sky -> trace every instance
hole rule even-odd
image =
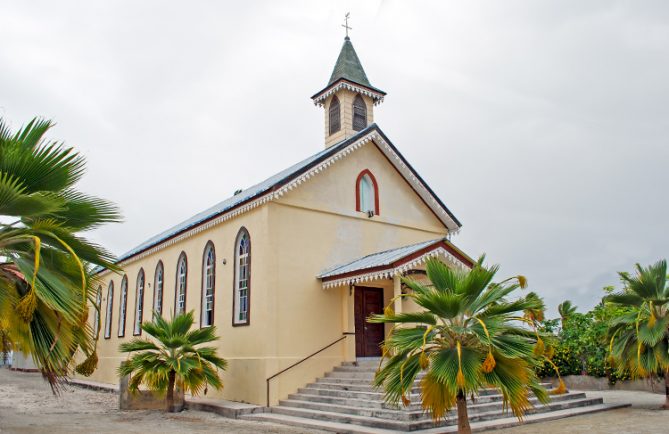
[[[381,1],[88,1],[8,1],[0,2],[0,116],[16,130],[36,115],[56,121],[50,136],[76,148],[86,156],[89,170],[79,186],[82,191],[112,200],[123,210],[125,222],[96,230],[87,235],[119,255],[153,235],[311,155],[323,148],[323,113],[308,98],[326,85],[344,38],[343,16],[350,11],[351,39],[372,84],[388,93],[384,103],[375,108],[375,121],[464,225],[452,241],[473,257],[485,252],[489,262],[501,264],[500,277],[525,274],[532,290],[543,296],[553,316],[558,303],[568,298],[585,311],[601,300],[603,285],[619,285],[617,271],[630,271],[635,263],[648,264],[669,256],[669,206],[666,195],[669,173],[669,1]]]

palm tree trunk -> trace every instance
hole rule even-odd
[[[175,380],[176,374],[173,370],[169,372],[168,381],[168,387],[166,399],[167,407],[167,412],[176,412],[174,405],[174,396]]]
[[[669,369],[668,367],[665,371],[664,375],[665,385],[665,403],[662,407],[663,409],[668,410],[669,410]]]
[[[459,391],[457,395],[456,402],[457,406],[458,426],[458,434],[471,434],[471,429],[468,418],[467,405],[466,401],[466,397],[463,391]]]

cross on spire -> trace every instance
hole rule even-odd
[[[350,37],[349,36],[347,32],[353,28],[348,26],[348,21],[350,17],[350,12],[347,12],[345,15],[345,24],[342,24],[342,28],[343,26],[346,30],[346,38]]]

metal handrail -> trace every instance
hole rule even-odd
[[[343,340],[349,335],[353,335],[356,333],[348,332],[344,332],[343,336],[323,347],[317,351],[305,357],[297,362],[282,370],[267,378],[266,381],[267,407],[271,406],[270,405],[270,381],[275,378],[287,371],[309,359],[314,356],[331,347],[339,342]]]

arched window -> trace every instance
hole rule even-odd
[[[248,232],[245,228],[241,228],[237,236],[235,246],[235,264],[233,308],[233,325],[245,325],[249,324],[250,302],[250,278],[251,256],[251,250],[250,237]]]
[[[213,243],[210,240],[205,248],[203,257],[202,280],[201,320],[201,326],[205,327],[213,325],[214,315],[215,272],[215,252]]]
[[[162,316],[163,298],[164,276],[164,269],[162,261],[160,261],[156,267],[154,278],[154,290],[153,305],[154,315]]]
[[[364,170],[359,175],[356,182],[356,210],[362,212],[371,212],[375,215],[379,215],[379,205],[378,186],[374,176],[369,170]]]
[[[137,281],[136,293],[135,308],[135,318],[133,332],[134,336],[141,335],[141,326],[143,318],[143,305],[144,295],[145,279],[145,275],[143,267],[138,274]]]
[[[175,299],[175,315],[185,313],[186,303],[187,275],[187,261],[186,254],[182,251],[177,264],[176,284]]]
[[[118,337],[124,337],[125,333],[126,318],[127,304],[127,294],[128,282],[127,275],[124,275],[121,284],[120,302],[119,311]]]
[[[340,130],[340,104],[338,98],[334,95],[330,103],[329,110],[329,133],[330,135]]]
[[[366,105],[362,97],[358,94],[354,100],[353,105],[353,129],[356,131],[360,131],[367,127],[367,110]]]
[[[97,340],[99,336],[100,317],[100,313],[102,296],[102,287],[98,286],[96,297],[96,302],[94,318],[94,326],[93,330],[95,334],[95,339]]]
[[[111,336],[111,328],[113,309],[113,300],[114,288],[113,281],[111,281],[108,286],[107,301],[105,321],[105,326],[104,335],[105,339],[109,339]]]

